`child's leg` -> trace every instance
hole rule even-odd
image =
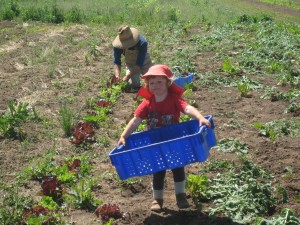
[[[154,174],[153,175],[152,185],[154,201],[152,203],[151,210],[154,211],[160,211],[162,208],[163,203],[164,185],[164,181],[166,173],[165,169],[164,171],[160,171]]]
[[[181,168],[176,168],[172,170],[173,176],[175,187],[175,194],[185,193],[185,174],[184,167],[179,167]]]
[[[177,204],[179,208],[188,208],[189,206],[189,204],[186,198],[185,189],[185,176],[184,167],[180,167],[182,168],[177,168],[172,170],[173,174],[174,181],[175,187],[175,191]]]

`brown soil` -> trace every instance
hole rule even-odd
[[[213,206],[209,203],[205,203],[202,212],[197,211],[192,202],[190,196],[188,200],[192,205],[191,209],[180,211],[176,208],[172,175],[168,172],[166,181],[165,210],[161,213],[151,213],[149,208],[152,201],[151,184],[151,175],[143,177],[139,183],[123,187],[120,182],[116,182],[110,174],[116,171],[109,161],[108,154],[116,143],[117,139],[113,137],[114,130],[121,130],[121,125],[132,112],[134,93],[124,93],[113,108],[113,112],[107,126],[97,129],[97,136],[108,135],[111,139],[111,146],[106,148],[97,142],[92,145],[91,149],[84,151],[75,147],[64,135],[58,121],[60,108],[66,99],[71,107],[77,110],[81,116],[85,114],[86,99],[98,95],[101,81],[112,75],[112,60],[110,39],[98,32],[96,37],[101,39],[101,47],[99,56],[87,64],[86,56],[88,51],[87,47],[80,47],[79,43],[92,38],[92,28],[83,25],[71,26],[36,25],[18,24],[10,22],[0,22],[0,88],[1,92],[0,109],[4,111],[7,107],[7,102],[12,99],[27,102],[36,107],[38,113],[49,121],[45,123],[28,122],[22,126],[27,142],[23,143],[18,140],[0,138],[0,159],[1,181],[12,184],[17,173],[30,163],[30,159],[36,156],[43,157],[46,151],[52,148],[56,150],[58,159],[73,155],[88,155],[93,158],[92,162],[95,168],[93,172],[94,176],[100,179],[98,185],[94,192],[96,198],[101,200],[105,203],[117,204],[127,215],[125,219],[117,222],[117,224],[180,225],[203,225],[212,223],[212,218],[208,216],[207,208]],[[213,114],[217,139],[230,138],[234,137],[243,142],[250,148],[249,157],[256,163],[275,175],[274,183],[282,185],[287,191],[289,198],[289,202],[278,206],[275,213],[279,212],[281,208],[286,207],[294,209],[296,214],[300,216],[300,204],[299,200],[300,186],[300,169],[299,138],[282,137],[273,142],[266,138],[258,135],[258,130],[250,125],[255,122],[267,122],[283,118],[293,118],[292,114],[284,114],[283,110],[290,104],[284,101],[271,102],[260,98],[262,93],[253,90],[251,98],[242,98],[236,88],[223,88],[217,86],[202,88],[194,92],[190,98],[194,99],[203,115]],[[99,220],[93,213],[82,210],[71,210],[66,212],[66,221],[70,224],[82,225],[91,224],[100,224]],[[217,71],[220,67],[220,62],[211,61],[210,56],[214,53],[205,53],[194,60],[199,72],[210,71]],[[31,195],[38,199],[37,192],[41,190],[38,182],[30,181],[23,191],[24,194]],[[238,160],[236,155],[232,153],[223,153],[212,149],[210,159],[219,159]],[[276,86],[276,81],[270,77],[262,77],[258,75],[250,78],[270,86]],[[186,167],[186,173],[197,173],[202,170],[205,163],[195,163]],[[229,217],[221,215],[215,218],[214,224],[233,224]],[[242,128],[234,129],[226,126],[234,116],[240,124]],[[287,166],[293,168],[293,177],[289,179],[284,178]],[[79,90],[78,81],[85,81],[87,87]],[[55,69],[51,70],[51,60],[56,60]],[[57,51],[57,55],[47,56],[51,50]]]
[[[269,4],[262,2],[254,0],[243,0],[246,2],[250,4],[254,4],[258,6],[260,8],[267,11],[276,12],[280,13],[284,15],[294,16],[298,17],[300,16],[300,12],[296,10],[286,7],[275,4]]]

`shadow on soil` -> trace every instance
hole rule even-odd
[[[230,225],[244,225],[239,223],[234,222],[229,218],[225,217],[221,217],[209,216],[203,213],[196,210],[190,211],[192,210],[186,211],[178,211],[167,209],[160,213],[153,213],[149,216],[143,221],[143,224],[152,225],[171,225],[169,224],[176,225]]]

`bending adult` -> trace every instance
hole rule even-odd
[[[148,52],[148,43],[145,37],[139,34],[139,30],[135,28],[131,28],[128,25],[122,26],[118,29],[118,34],[116,38],[112,41],[114,56],[114,80],[121,81],[121,66],[122,62],[121,61],[122,55],[124,56],[126,68],[126,73],[122,80],[127,81],[131,84],[131,88],[137,89],[141,86],[140,81],[140,76],[146,73],[153,63]]]

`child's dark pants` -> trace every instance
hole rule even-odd
[[[164,186],[164,181],[166,173],[166,170],[162,170],[164,171],[160,171],[154,174],[153,175],[153,189],[156,190],[163,190]],[[184,167],[179,167],[181,168],[176,168],[172,170],[174,182],[181,182],[185,180],[185,174]]]

